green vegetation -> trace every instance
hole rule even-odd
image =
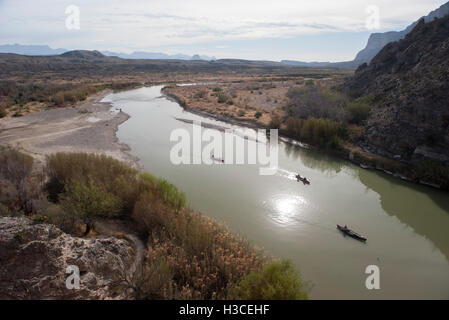
[[[287,113],[291,116],[306,119],[310,117],[323,118],[328,118],[335,121],[357,124],[362,124],[367,118],[375,100],[370,96],[357,99],[353,99],[340,91],[336,88],[330,88],[329,86],[316,84],[303,87],[294,87],[289,89],[287,96],[290,100]]]
[[[31,174],[33,167],[33,158],[25,154],[14,149],[0,147],[0,194],[4,205],[14,211],[18,211],[26,213],[31,213],[36,211],[36,200],[40,199],[39,185],[40,181],[36,178],[32,178]]]
[[[0,107],[0,118],[2,118],[6,116],[7,114],[6,110],[2,107]]]
[[[227,103],[229,101],[229,97],[224,93],[220,92],[218,95],[218,99],[217,102],[220,103]]]
[[[47,81],[40,81],[32,82],[20,81],[0,80],[0,100],[5,101],[5,109],[15,105],[22,107],[28,103],[37,102],[44,103],[50,106],[59,107],[70,105],[84,100],[90,95],[108,88],[115,90],[119,90],[131,88],[139,85],[139,83],[133,82],[126,82],[96,83],[87,82],[81,83],[59,83]],[[0,115],[1,118],[1,110]]]
[[[258,113],[257,111],[254,116],[257,120],[258,119],[262,116],[262,113],[258,111]]]
[[[230,232],[222,225],[189,209],[184,194],[169,182],[146,173],[142,173],[115,159],[102,155],[79,153],[57,153],[48,157],[43,176],[32,174],[33,158],[11,149],[0,149],[0,160],[6,165],[0,166],[0,181],[1,191],[0,215],[5,216],[19,211],[27,215],[37,223],[46,222],[54,224],[66,232],[81,236],[94,230],[97,219],[113,219],[131,226],[147,246],[148,256],[133,277],[129,277],[125,271],[117,275],[117,282],[122,290],[129,292],[137,299],[218,299],[250,297],[248,292],[234,289],[247,287],[243,281],[248,275],[261,277],[260,285],[266,298],[303,298],[307,296],[296,290],[301,286],[291,267],[274,268],[264,268],[270,261],[263,251],[253,246],[246,240]],[[22,187],[26,187],[22,197],[16,198],[17,192]],[[27,210],[25,204],[33,203]]]
[[[309,80],[304,81],[304,84],[307,86],[311,86],[315,85],[315,84],[314,80],[309,79]]]
[[[328,119],[309,118],[306,120],[291,117],[286,120],[286,128],[288,135],[294,138],[317,146],[330,148],[333,149],[340,149],[342,145],[342,140],[347,138],[347,130],[345,125]]]
[[[269,129],[279,129],[281,127],[282,121],[279,116],[275,115],[274,114],[271,118],[270,122],[268,126]]]
[[[270,264],[264,267],[263,272],[252,272],[247,276],[234,288],[232,293],[236,299],[249,300],[304,300],[308,298],[304,285],[294,268],[291,262],[287,260],[283,260],[283,261]]]

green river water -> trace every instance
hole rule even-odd
[[[449,194],[438,190],[405,182],[374,171],[363,169],[346,161],[285,143],[279,143],[279,171],[273,176],[260,176],[258,165],[225,165],[218,163],[211,165],[173,165],[170,160],[170,151],[174,144],[169,138],[174,129],[183,128],[192,132],[192,125],[175,119],[179,118],[202,121],[227,127],[231,125],[186,112],[177,104],[161,96],[161,85],[111,94],[103,99],[130,115],[130,119],[120,125],[117,135],[120,141],[130,146],[132,154],[138,157],[145,170],[168,180],[185,192],[191,207],[219,221],[277,257],[292,259],[302,276],[313,285],[310,294],[311,299],[449,299]],[[368,290],[365,285],[367,265],[377,265],[380,270],[380,290]],[[365,244],[343,235],[336,229],[336,224],[345,224],[369,239]],[[297,182],[293,177],[297,172],[313,181],[309,187]]]

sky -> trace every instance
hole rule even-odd
[[[447,0],[267,0],[176,0],[30,0],[0,0],[0,44],[48,45],[52,48],[102,50],[127,53],[138,51],[210,55],[219,58],[236,58],[260,60],[343,61],[352,60],[358,51],[365,47],[370,33],[403,29],[417,19],[444,4]]]

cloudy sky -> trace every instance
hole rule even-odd
[[[46,44],[53,48],[109,50],[119,52],[143,51],[192,54],[198,53],[223,58],[267,59],[272,60],[290,59],[306,61],[335,61],[352,60],[357,52],[364,47],[370,33],[391,30],[401,30],[415,20],[444,4],[447,0],[251,0],[120,0],[0,0],[0,44]],[[79,8],[79,29],[69,29],[65,26],[68,19],[74,18],[65,12],[72,4]],[[379,9],[379,29],[373,29],[376,14],[373,5]]]

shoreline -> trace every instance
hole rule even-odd
[[[122,111],[114,112],[112,103],[100,101],[114,91],[106,89],[89,97],[84,101],[69,107],[51,109],[33,113],[20,117],[9,117],[0,119],[0,145],[15,147],[32,156],[42,166],[47,155],[59,152],[86,152],[106,155],[127,163],[139,170],[143,169],[140,159],[132,154],[130,148],[127,144],[119,142],[117,134],[119,126],[131,117]],[[361,157],[359,153],[348,150],[342,152],[320,149],[293,139],[286,135],[280,130],[279,137],[283,142],[306,149],[316,150],[345,160],[364,169],[373,170],[404,181],[440,190],[445,190],[438,186],[426,181],[416,181],[405,175],[383,167],[374,160],[370,161]],[[230,117],[218,115],[208,112],[190,108],[178,97],[165,91],[163,86],[160,91],[163,97],[180,105],[185,111],[208,118],[230,124],[255,129],[264,128],[256,121],[241,121]]]
[[[111,89],[106,89],[89,97],[84,101],[68,107],[50,109],[25,115],[21,117],[9,117],[0,119],[0,145],[14,147],[32,156],[38,164],[38,169],[44,164],[46,155],[59,152],[86,152],[107,155],[127,163],[138,169],[141,169],[139,159],[130,153],[130,147],[124,143],[120,143],[117,134],[119,126],[131,117],[122,111],[114,110],[112,103],[102,102],[103,98],[112,93]]]
[[[402,181],[411,183],[439,190],[446,191],[441,186],[433,183],[421,180],[415,180],[403,174],[388,169],[390,168],[384,168],[373,159],[374,163],[369,163],[370,161],[363,158],[357,161],[357,155],[360,156],[357,152],[353,152],[347,149],[343,151],[334,151],[321,149],[294,139],[286,135],[279,129],[279,137],[283,142],[306,149],[311,149],[326,153],[347,161],[365,170],[371,170],[393,177]],[[162,87],[161,92],[168,100],[178,103],[185,111],[198,115],[231,124],[256,129],[263,128],[257,121],[240,121],[234,118],[214,114],[209,112],[193,109],[187,106],[187,104],[175,95],[164,91]],[[387,159],[388,162],[393,160]],[[378,155],[372,155],[376,157]]]

